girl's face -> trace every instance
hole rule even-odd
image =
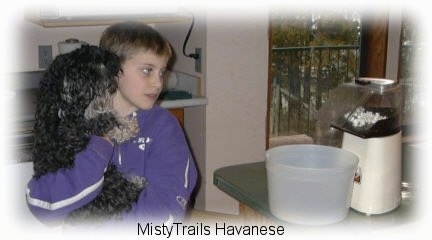
[[[125,61],[122,66],[122,73],[120,73],[119,78],[118,88],[114,98],[114,108],[122,117],[126,116],[139,109],[151,109],[155,103],[163,87],[163,76],[166,70],[167,60],[166,58],[156,55],[150,51],[145,52],[140,52]]]

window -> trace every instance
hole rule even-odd
[[[344,9],[318,12],[306,11],[297,11],[272,10],[271,15],[271,57],[269,111],[269,137],[304,134],[314,137],[316,122],[314,115],[320,107],[327,99],[331,90],[344,83],[353,81],[357,76],[378,77],[385,77],[387,43],[388,21],[385,14],[362,18],[360,13]],[[404,99],[404,104],[402,108],[402,125],[416,124],[412,114],[418,111],[417,106],[420,97],[417,93],[419,82],[419,60],[424,47],[420,39],[420,30],[414,19],[407,14],[402,14],[401,35],[401,43],[399,53],[398,80],[402,87]]]
[[[402,123],[405,125],[411,125],[417,123],[417,119],[414,113],[418,112],[418,105],[420,101],[421,95],[419,90],[420,70],[419,66],[423,56],[422,55],[424,48],[423,44],[421,40],[420,31],[418,24],[410,15],[404,14],[402,18],[401,35],[401,40],[399,64],[399,81],[402,86],[404,98],[403,115]]]
[[[346,82],[350,82],[359,76],[360,56],[360,18],[357,12],[345,10],[333,10],[335,11],[315,12],[305,11],[301,12],[277,11],[271,11],[271,41],[272,45],[271,54],[271,88],[269,130],[270,137],[284,135],[305,134],[312,136],[314,132],[315,121],[314,114],[328,98],[330,90]]]

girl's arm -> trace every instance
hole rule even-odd
[[[182,221],[185,215],[191,195],[194,190],[197,180],[197,169],[184,135],[183,131],[178,122],[172,115],[166,114],[164,118],[157,119],[158,127],[153,131],[157,133],[153,139],[146,155],[144,172],[147,183],[147,187],[140,196],[134,210],[135,218],[160,223],[174,221],[172,222]]]
[[[104,172],[112,156],[113,150],[111,143],[101,137],[92,135],[86,149],[76,155],[73,168],[67,169],[60,169],[55,172],[48,173],[37,179],[33,177],[29,182],[27,186],[26,196],[29,209],[39,220],[54,220],[62,217],[74,210],[81,207],[89,202],[97,196],[101,190],[104,178],[103,177]]]

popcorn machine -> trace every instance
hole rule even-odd
[[[401,112],[402,98],[400,86],[394,80],[375,78],[361,78],[352,83],[347,83],[340,86],[333,91],[328,101],[322,106],[317,115],[318,122],[329,124],[329,130],[322,137],[330,139],[338,133],[342,133],[341,148],[354,153],[359,157],[359,165],[354,180],[354,185],[351,203],[351,208],[369,215],[386,213],[398,207],[401,200],[401,154]]]

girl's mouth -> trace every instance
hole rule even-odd
[[[160,94],[154,93],[148,93],[150,94],[145,94],[146,97],[152,100],[157,100],[157,99],[159,95]]]

